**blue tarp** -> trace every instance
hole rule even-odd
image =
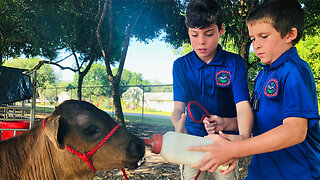
[[[23,74],[24,69],[19,69],[15,68],[0,66],[0,104],[5,104],[22,100],[29,99],[32,97],[33,93],[33,89],[30,76]]]

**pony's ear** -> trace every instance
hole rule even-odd
[[[65,124],[64,119],[60,116],[56,116],[52,118],[47,118],[47,120],[45,124],[45,130],[44,128],[45,133],[53,144],[59,149],[64,149],[64,134],[66,127],[65,129]]]

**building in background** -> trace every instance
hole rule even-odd
[[[173,102],[173,93],[171,92],[146,92],[144,95],[144,102],[145,100],[144,106],[145,108],[149,108],[154,110],[161,111],[172,112],[174,103]]]

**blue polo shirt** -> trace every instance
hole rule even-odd
[[[241,56],[222,50],[222,46],[218,45],[217,52],[214,58],[207,64],[200,59],[198,57],[194,51],[176,60],[173,65],[173,79],[174,101],[178,101],[183,102],[187,105],[191,101],[198,101],[210,114],[222,117],[237,117],[235,104],[245,100],[249,100],[249,96],[247,82],[247,71],[245,62]],[[197,124],[193,122],[189,115],[187,115],[186,124],[187,132],[192,135],[203,136],[208,135],[204,127],[203,123]],[[199,111],[200,114],[204,115],[204,112]]]
[[[280,150],[268,153],[254,155],[250,165],[247,179],[283,179],[290,180],[295,179],[299,180],[320,179],[320,148],[319,144],[320,140],[319,115],[317,97],[315,83],[312,73],[308,64],[300,58],[295,47],[293,47],[286,52],[270,66],[265,65],[263,70],[259,74],[256,80],[255,91],[259,99],[259,109],[254,111],[255,117],[255,122],[253,135],[256,136],[266,132],[282,124],[284,119],[290,117],[308,118],[308,129],[306,138],[302,143]]]

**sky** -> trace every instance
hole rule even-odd
[[[173,62],[180,56],[175,54],[174,53],[174,49],[167,44],[162,41],[158,39],[151,41],[148,44],[137,42],[134,38],[130,43],[128,50],[126,59],[124,69],[130,70],[132,72],[141,73],[144,80],[148,80],[152,82],[156,80],[162,83],[167,84],[172,84],[172,70]],[[71,70],[64,70],[62,71],[54,65],[53,67],[56,72],[60,72],[62,76],[62,80],[71,81],[73,80],[74,74]],[[71,58],[60,64],[67,66],[74,62]],[[67,56],[67,54],[60,56]]]

